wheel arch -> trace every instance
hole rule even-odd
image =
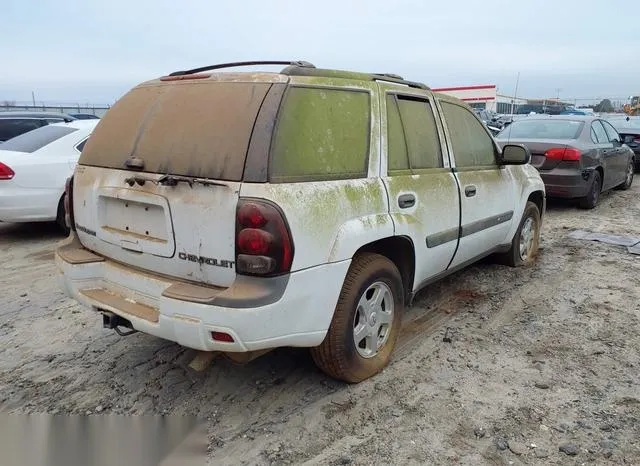
[[[404,293],[404,301],[406,304],[410,303],[413,289],[413,285],[415,277],[415,248],[413,242],[409,237],[403,236],[391,236],[368,243],[362,246],[355,252],[354,257],[360,253],[366,252],[379,254],[389,259],[395,264],[399,271],[402,278]]]

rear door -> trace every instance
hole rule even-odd
[[[509,243],[511,239],[507,236],[513,222],[520,220],[513,217],[518,193],[514,190],[515,185],[509,169],[498,167],[496,160],[497,148],[483,125],[467,107],[442,99],[440,103],[451,145],[452,161],[459,184],[461,203],[461,224],[459,245],[451,267],[464,265],[493,250],[497,246]]]
[[[387,117],[383,119],[383,132],[385,136],[382,150],[387,156],[382,158],[381,174],[388,191],[390,212],[394,222],[395,234],[410,237],[414,244],[416,260],[414,288],[430,278],[446,270],[454,255],[458,238],[460,215],[459,194],[455,177],[451,170],[444,141],[443,129],[431,96],[425,96],[425,92],[408,90],[398,91],[398,87],[381,84],[382,114]]]
[[[228,80],[198,79],[166,82],[156,81],[139,86],[123,97],[109,110],[83,148],[74,180],[74,213],[79,239],[86,247],[116,261],[168,276],[228,287],[235,278],[235,219],[240,187],[253,131],[266,131],[256,120],[261,109],[269,107],[274,115],[280,100],[266,98],[270,90],[285,84],[286,77],[274,75],[271,82],[240,82],[233,74]],[[254,150],[268,151],[268,144],[262,144]]]

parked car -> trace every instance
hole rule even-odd
[[[45,112],[15,112],[0,112],[0,143],[24,133],[52,123],[69,122],[76,119],[63,113]]]
[[[629,189],[632,183],[634,174],[634,152],[621,142],[621,137],[612,125],[608,122],[592,116],[532,116],[525,119],[517,120],[499,133],[497,137],[498,143],[502,146],[513,143],[524,144],[530,149],[532,156],[532,165],[538,169],[545,184],[548,197],[577,198],[582,208],[591,209],[597,204],[601,192],[614,188]]]
[[[36,129],[15,137],[0,145],[0,222],[18,222],[55,221],[66,231],[64,200],[65,182],[72,174],[83,147],[98,121],[74,121],[67,123],[55,123]]]
[[[462,100],[431,92],[427,86],[394,76],[319,69],[305,62],[274,62],[290,64],[279,73],[210,73],[229,64],[182,71],[139,85],[119,100],[103,118],[83,151],[69,188],[71,236],[55,255],[68,295],[102,313],[105,327],[139,330],[201,351],[219,351],[249,359],[272,348],[286,346],[310,347],[315,363],[330,376],[350,382],[362,381],[380,371],[388,362],[400,331],[402,313],[419,289],[487,255],[498,252],[509,265],[531,264],[536,256],[545,204],[544,185],[537,171],[528,164],[529,153],[523,146],[506,145],[501,152],[481,121]],[[196,111],[205,108],[225,108],[224,112]]]
[[[622,142],[631,148],[635,155],[634,161],[636,170],[640,170],[640,117],[636,116],[628,116],[613,116],[606,119],[616,128],[616,129],[620,135]]]
[[[84,120],[91,119],[99,119],[100,117],[96,116],[98,115],[83,113],[71,113],[70,115],[75,118],[78,119]]]

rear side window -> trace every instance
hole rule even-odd
[[[466,167],[495,165],[495,149],[492,138],[487,134],[482,123],[476,119],[472,112],[461,106],[444,101],[443,100],[442,107],[453,148],[454,156],[457,167]]]
[[[274,182],[290,182],[358,178],[363,178],[367,176],[370,123],[370,97],[368,92],[350,90],[303,87],[290,87],[286,93],[280,110],[272,145],[270,164],[270,180]]]
[[[15,137],[2,144],[2,150],[6,150],[30,153],[34,152],[62,137],[77,131],[77,129],[64,126],[48,125],[33,130]]]
[[[387,95],[389,173],[396,171],[436,168],[442,167],[442,154],[433,111],[428,101],[407,96],[393,95]]]
[[[144,160],[144,172],[168,174],[233,181],[242,180],[248,147],[257,114],[271,84],[267,83],[202,81],[198,82],[145,85],[134,89],[119,100],[105,115],[82,151],[79,164],[117,169],[126,169],[124,163],[131,155]]]
[[[27,132],[41,127],[42,126],[39,120],[33,119],[0,119],[0,141],[5,141]]]

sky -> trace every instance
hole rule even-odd
[[[240,60],[307,60],[319,67],[375,72],[389,72],[436,87],[497,84],[499,93],[513,96],[519,72],[518,97],[531,98],[594,99],[607,98],[621,99],[640,94],[640,35],[636,26],[631,27],[624,12],[636,11],[636,0],[620,0],[614,4],[600,0],[457,0],[433,2],[426,0],[324,0],[320,3],[279,0],[150,0],[0,0],[0,101],[31,101],[33,91],[37,102],[111,104],[135,84],[181,69]]]

